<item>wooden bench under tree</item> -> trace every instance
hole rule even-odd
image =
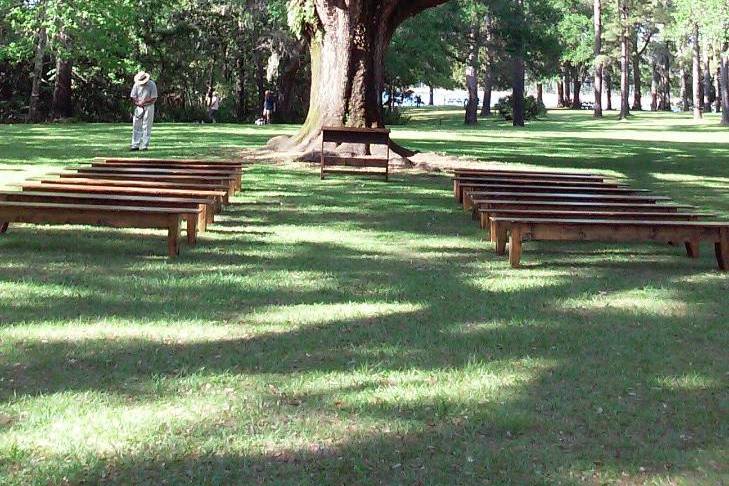
[[[489,184],[498,184],[514,186],[526,185],[537,186],[551,186],[563,188],[586,187],[624,188],[629,186],[612,181],[598,181],[594,180],[580,181],[576,181],[556,179],[547,179],[531,178],[524,179],[505,177],[453,177],[454,198],[459,202],[462,202],[463,191]]]
[[[385,177],[386,182],[389,178],[390,130],[386,129],[373,128],[323,127],[322,132],[320,163],[320,176],[323,180],[326,174],[372,175]],[[338,144],[348,144],[365,145],[365,154],[371,154],[371,145],[384,145],[385,158],[370,155],[360,156],[351,156],[339,155],[333,152],[326,153],[325,143]]]
[[[464,197],[464,209],[468,210],[476,208],[480,206],[482,200],[493,200],[504,199],[530,201],[544,200],[568,202],[641,203],[656,203],[660,201],[670,201],[670,197],[654,195],[613,195],[578,193],[566,193],[516,192],[495,191],[491,192],[475,192],[467,193]]]
[[[505,254],[507,241],[509,245],[509,258],[511,266],[517,269],[520,265],[523,240],[552,241],[642,242],[647,241],[667,243],[685,242],[688,257],[696,258],[699,254],[699,244],[703,241],[714,243],[716,257],[719,269],[723,271],[729,271],[729,222],[670,221],[632,220],[603,220],[493,217],[490,219],[496,236],[496,249],[498,254]]]
[[[6,233],[10,223],[59,224],[75,224],[104,226],[120,228],[144,228],[167,229],[168,256],[173,257],[179,255],[179,245],[180,227],[182,220],[193,210],[186,208],[155,208],[115,206],[87,205],[0,201],[0,233]],[[188,232],[188,240],[191,244],[195,244],[195,231]],[[189,218],[196,224],[197,218]]]
[[[126,174],[141,175],[172,176],[183,176],[201,178],[199,179],[214,181],[219,180],[232,182],[232,187],[237,191],[241,189],[241,171],[222,169],[190,168],[184,168],[173,166],[168,166],[164,168],[152,167],[127,166],[96,164],[92,164],[91,166],[73,167],[68,170],[75,170],[78,174],[93,173]]]

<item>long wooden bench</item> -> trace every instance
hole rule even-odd
[[[77,177],[78,178],[67,177],[69,178],[47,179],[40,180],[40,184],[51,184],[60,185],[65,184],[79,186],[87,185],[90,186],[101,186],[125,188],[139,188],[162,189],[200,191],[219,191],[224,193],[223,200],[224,205],[229,203],[229,193],[225,185],[213,184],[178,183],[145,181],[130,179],[87,178]]]
[[[184,208],[154,208],[111,206],[16,202],[0,201],[0,233],[6,233],[10,223],[59,224],[74,224],[107,226],[119,228],[143,228],[166,229],[168,233],[167,237],[168,255],[173,258],[179,254],[179,247],[180,225],[185,215],[192,210]],[[196,240],[192,232],[192,244]]]
[[[168,166],[164,168],[138,166],[95,164],[90,165],[92,166],[70,167],[67,170],[73,170],[81,174],[86,173],[102,173],[146,175],[145,174],[171,176],[190,176],[213,180],[229,180],[234,181],[234,190],[240,190],[242,186],[242,181],[241,172],[234,169],[209,169],[189,168],[173,166]]]
[[[29,182],[22,185],[22,191],[34,191],[64,193],[81,193],[115,195],[140,196],[161,198],[170,197],[186,197],[203,198],[212,201],[213,205],[213,210],[208,216],[208,223],[212,223],[212,214],[219,212],[222,208],[226,195],[226,191],[196,190],[172,189],[148,187],[124,187],[97,185],[82,185]]]
[[[510,264],[515,268],[519,268],[522,251],[523,240],[559,241],[585,241],[618,242],[648,241],[668,243],[683,241],[686,245],[688,256],[696,258],[699,254],[699,245],[702,240],[714,243],[717,262],[720,270],[725,271],[729,270],[729,222],[668,221],[634,220],[601,220],[491,217],[497,241],[497,253],[504,254],[508,238]]]
[[[153,164],[174,165],[180,164],[189,165],[213,165],[223,167],[230,167],[241,168],[246,164],[242,162],[201,159],[172,159],[150,158],[124,158],[102,157],[96,157],[93,162],[102,162],[110,164],[136,164],[149,165]]]
[[[655,203],[661,201],[670,201],[670,197],[653,195],[616,195],[573,193],[566,193],[562,192],[556,193],[514,192],[499,191],[485,192],[471,193],[464,198],[464,209],[469,209],[478,208],[482,200],[493,200],[504,199],[530,201],[544,200],[568,202],[602,202],[625,203]]]
[[[538,214],[553,211],[590,212],[610,212],[614,213],[633,212],[645,214],[648,218],[655,213],[666,213],[673,214],[683,210],[695,210],[695,207],[686,205],[643,203],[636,204],[624,203],[576,202],[540,201],[496,200],[486,200],[480,202],[478,211],[481,228],[489,228],[489,218],[492,213],[505,210],[522,211],[533,211]]]
[[[100,205],[113,206],[148,207],[171,208],[183,208],[192,210],[184,215],[187,225],[187,234],[189,240],[191,232],[203,232],[207,230],[208,217],[212,223],[212,215],[214,211],[214,203],[208,199],[184,198],[162,198],[133,196],[78,193],[66,193],[22,191],[0,191],[0,201],[23,202],[42,202],[60,204]],[[197,219],[196,223],[191,222],[190,218]]]
[[[486,170],[482,171],[460,170],[456,170],[453,174],[457,177],[507,177],[521,179],[556,179],[566,181],[597,181],[614,180],[614,178],[596,174],[586,174],[558,172],[537,172],[506,170]]]
[[[203,184],[215,186],[219,189],[224,189],[231,196],[235,195],[237,188],[237,183],[235,179],[230,177],[212,177],[192,175],[169,175],[134,173],[117,173],[104,171],[88,170],[83,172],[74,172],[55,174],[62,178],[86,178],[116,180],[128,180],[139,181],[173,183],[181,187],[180,184]]]
[[[372,128],[330,127],[323,127],[320,158],[320,178],[324,180],[325,174],[331,173],[338,174],[383,176],[386,182],[389,178],[389,162],[390,130],[386,129]],[[386,158],[368,156],[341,156],[334,153],[326,153],[325,143],[342,144],[364,144],[368,153],[371,145],[386,145]],[[350,169],[346,167],[355,167],[358,169]]]
[[[532,210],[510,209],[487,209],[480,212],[482,228],[489,228],[491,242],[496,242],[496,232],[493,224],[491,224],[492,218],[540,218],[563,219],[630,220],[644,220],[648,218],[653,221],[696,221],[702,218],[714,216],[710,213],[690,213],[674,211],[658,212],[632,211],[578,211],[565,209],[557,210]]]
[[[629,187],[614,181],[567,181],[556,179],[516,179],[506,176],[502,178],[496,177],[475,178],[473,177],[453,177],[453,183],[454,197],[459,203],[462,202],[462,193],[465,188],[475,186],[486,184],[525,185],[555,186],[564,187],[606,187],[610,188]]]

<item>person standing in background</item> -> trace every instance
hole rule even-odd
[[[270,90],[265,91],[263,115],[266,124],[272,124],[272,116],[275,109],[275,98],[273,94]]]
[[[135,106],[133,117],[133,130],[131,148],[132,151],[147,150],[149,145],[154,118],[155,108],[155,103],[158,97],[157,86],[148,73],[141,71],[134,78],[135,83],[131,91],[130,96]]]
[[[214,90],[208,100],[208,118],[211,123],[216,123],[218,119],[216,119],[220,104],[220,99],[217,93]]]

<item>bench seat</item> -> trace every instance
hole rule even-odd
[[[143,228],[166,229],[168,233],[167,239],[168,257],[176,257],[179,253],[180,224],[184,216],[193,210],[185,208],[154,208],[90,205],[17,202],[0,201],[0,233],[5,233],[8,229],[10,223],[59,224],[75,224],[105,226],[120,228]],[[194,245],[195,237],[194,232],[188,237]]]
[[[65,172],[56,175],[62,178],[84,178],[114,180],[145,181],[150,182],[173,183],[177,185],[202,184],[214,186],[218,189],[225,190],[231,196],[235,195],[237,188],[237,181],[229,176],[213,177],[190,175],[174,175],[152,174],[136,173],[132,172],[126,173],[120,173],[92,170],[88,170],[81,172]]]
[[[213,222],[214,202],[208,199],[190,198],[163,198],[132,196],[95,194],[43,192],[23,191],[0,191],[0,201],[25,202],[42,202],[60,204],[76,204],[141,207],[183,208],[195,210],[199,209],[199,212],[191,212],[183,215],[188,224],[188,236],[193,229],[201,233],[207,230],[207,222]],[[190,218],[197,218],[196,228],[191,226]]]
[[[103,162],[111,164],[123,164],[127,163],[140,164],[178,164],[193,165],[197,164],[212,165],[224,167],[235,167],[239,168],[243,167],[244,163],[226,160],[191,159],[173,159],[151,158],[125,158],[103,157],[96,157],[93,162]]]
[[[454,197],[459,203],[462,202],[463,188],[468,186],[485,185],[489,184],[546,186],[569,187],[604,187],[608,188],[629,187],[613,181],[567,181],[556,179],[525,179],[511,178],[507,176],[502,178],[494,177],[486,177],[482,178],[472,177],[452,177],[453,185]]]
[[[704,240],[714,243],[717,262],[720,270],[725,271],[729,270],[729,222],[669,221],[650,220],[572,219],[496,217],[489,218],[496,236],[496,249],[498,254],[504,254],[508,238],[509,246],[509,258],[512,267],[519,268],[521,258],[523,240],[558,241],[642,242],[647,241],[669,243],[685,241],[688,256],[696,258],[699,253],[699,243]]]
[[[626,203],[655,203],[661,201],[670,201],[671,197],[652,195],[615,195],[559,192],[551,193],[512,192],[498,191],[477,191],[465,194],[463,206],[466,210],[478,208],[483,200],[505,199],[514,200],[542,200],[570,202],[603,202]]]
[[[64,193],[78,193],[137,196],[161,198],[170,197],[185,197],[202,198],[208,200],[213,204],[213,210],[208,216],[208,222],[212,223],[212,214],[220,212],[226,195],[225,191],[203,191],[191,190],[124,187],[62,184],[40,183],[25,183],[22,187],[22,191],[34,191]]]
[[[195,177],[204,180],[209,180],[214,181],[218,180],[227,181],[225,180],[233,181],[233,190],[237,191],[241,189],[241,172],[233,170],[184,168],[172,167],[161,168],[133,166],[120,166],[101,164],[92,164],[91,166],[69,167],[68,170],[73,170],[80,174],[91,173],[127,174],[142,175],[169,176],[180,176]]]
[[[473,177],[507,177],[515,179],[553,179],[565,181],[574,181],[578,182],[583,181],[601,182],[613,179],[609,177],[595,174],[586,174],[563,172],[538,172],[507,170],[456,170],[453,174],[457,177],[462,177],[466,176]]]

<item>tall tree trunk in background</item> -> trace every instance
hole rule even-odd
[[[557,93],[558,97],[557,106],[559,108],[561,108],[565,106],[564,88],[563,82],[560,77],[559,79],[558,77],[557,84]]]
[[[493,47],[493,21],[491,15],[486,15],[484,22],[485,36],[483,44],[485,51],[485,57],[483,61],[483,75],[484,95],[481,109],[480,116],[485,117],[491,116],[491,104],[493,85],[493,53],[491,52]]]
[[[624,119],[628,117],[629,113],[629,87],[628,80],[629,58],[629,42],[627,33],[628,11],[627,0],[618,0],[620,24],[621,24],[620,41],[621,56],[620,60],[621,68],[621,106],[619,115],[619,119]]]
[[[571,89],[571,83],[570,76],[569,71],[570,73],[569,67],[565,67],[564,72],[563,90],[564,94],[564,107],[571,107],[572,102]]]
[[[664,56],[664,65],[661,71],[661,82],[659,86],[663,87],[661,101],[662,99],[663,110],[668,111],[672,111],[671,102],[671,81],[670,77],[671,69],[671,57],[669,52],[666,52]]]
[[[491,66],[487,66],[484,75],[484,96],[480,116],[485,117],[491,116],[491,105],[493,85]]]
[[[520,54],[516,54],[513,59],[512,84],[513,119],[513,126],[523,127],[525,123],[524,102],[525,72],[525,64],[523,56]]]
[[[235,88],[237,101],[236,106],[236,112],[237,120],[241,122],[246,119],[248,109],[247,104],[246,79],[246,64],[244,52],[240,51],[236,60],[236,83]]]
[[[606,92],[606,110],[611,111],[613,110],[612,103],[612,81],[611,72],[609,67],[604,69],[603,75]]]
[[[581,92],[581,76],[579,72],[579,69],[575,68],[573,74],[573,92],[572,109],[579,110],[581,109],[581,100],[580,96]]]
[[[700,59],[699,28],[698,23],[694,23],[693,27],[692,42],[692,68],[693,100],[693,115],[694,119],[701,119],[703,115],[702,111],[702,99],[701,90],[702,82],[701,78]]]
[[[718,64],[716,70],[714,78],[715,82],[714,85],[716,95],[715,96],[715,110],[717,113],[721,112],[721,96],[722,98],[721,89],[721,54],[718,54],[717,57]]]
[[[642,105],[641,66],[641,57],[637,49],[638,49],[637,45],[632,47],[633,51],[632,56],[633,78],[633,99],[632,110],[642,111]],[[636,45],[637,43],[637,35],[636,37]]]
[[[656,59],[654,57],[651,62],[651,71],[652,75],[651,80],[651,102],[650,109],[653,113],[658,110],[659,84],[659,76]]]
[[[537,99],[538,104],[544,104],[543,97],[543,84],[541,83],[537,83],[536,85]]]
[[[601,118],[603,115],[602,111],[603,72],[602,49],[602,5],[601,0],[594,0],[593,7],[594,47],[594,79],[593,83],[594,99],[594,107],[593,118]]]
[[[688,83],[688,79],[689,75],[682,62],[679,74],[680,78],[680,87],[681,109],[682,111],[686,112],[690,110],[690,105]]]
[[[726,50],[726,45],[725,50],[721,57],[721,106],[722,104],[721,113],[721,124],[725,126],[729,126],[729,54]]]
[[[279,95],[279,105],[278,110],[283,122],[296,122],[296,114],[294,108],[294,94],[296,85],[302,81],[300,74],[303,60],[303,56],[306,51],[306,43],[300,42],[296,47],[290,51],[279,77],[280,88]]]
[[[428,105],[430,106],[434,106],[434,88],[431,84],[429,87],[429,101]]]
[[[34,62],[33,67],[33,77],[29,107],[29,121],[36,122],[42,121],[42,115],[40,112],[40,89],[43,73],[43,64],[47,43],[47,33],[45,27],[41,27],[38,32],[37,36]]]
[[[469,29],[468,38],[468,54],[465,73],[465,83],[468,95],[465,113],[465,125],[473,125],[477,124],[478,112],[478,80],[477,76],[479,69],[478,57],[479,51],[479,25],[474,21]]]
[[[703,82],[704,81],[703,89],[704,95],[704,111],[710,113],[712,110],[712,88],[711,65],[711,56],[707,48],[704,66]]]
[[[68,118],[72,116],[73,112],[72,89],[72,63],[69,52],[62,52],[57,55],[56,64],[56,71],[51,111],[53,118]],[[68,51],[70,41],[65,29],[61,29],[58,35],[58,42],[62,46],[64,51]]]
[[[255,54],[255,77],[257,92],[257,100],[258,98],[257,109],[259,114],[262,113],[265,96],[266,89],[265,84],[265,68],[263,64],[263,60],[259,54]]]

